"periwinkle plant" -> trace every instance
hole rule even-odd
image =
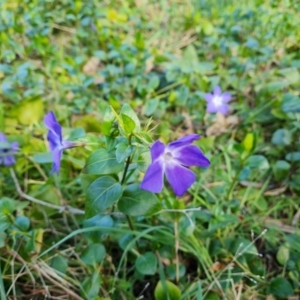
[[[193,166],[207,167],[211,164],[209,160],[193,142],[201,137],[197,134],[191,134],[176,140],[165,146],[160,140],[153,142],[149,132],[149,121],[142,130],[138,116],[128,104],[124,104],[119,115],[111,107],[107,107],[102,124],[103,140],[105,144],[97,144],[98,148],[91,146],[94,150],[88,158],[85,166],[81,172],[85,179],[86,190],[85,217],[90,220],[105,214],[109,208],[113,211],[117,209],[126,215],[130,227],[133,227],[129,216],[147,216],[155,214],[162,209],[163,205],[155,193],[160,193],[163,188],[165,175],[177,197],[183,196],[196,180],[196,175],[188,168]],[[51,173],[59,173],[63,151],[70,148],[87,145],[84,143],[65,140],[62,135],[62,128],[51,110],[44,118],[44,123],[48,130],[47,137],[53,160]],[[13,155],[17,147],[16,143],[8,144],[4,134],[0,135],[1,142],[10,147],[10,154],[0,158],[0,162],[10,166],[15,163]],[[0,148],[0,153],[8,150]],[[150,151],[151,153],[152,163],[150,163]]]

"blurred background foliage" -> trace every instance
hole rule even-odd
[[[143,254],[137,255],[128,245],[130,230],[122,228],[107,237],[107,232],[73,235],[67,242],[62,239],[76,229],[88,226],[81,216],[71,216],[21,200],[7,168],[0,168],[0,239],[2,278],[0,288],[11,299],[18,295],[32,295],[32,299],[42,299],[47,294],[65,299],[77,299],[65,290],[74,291],[79,299],[152,299],[166,299],[164,294],[154,289],[160,277],[171,288],[170,299],[264,299],[280,299],[299,294],[300,250],[299,230],[300,158],[299,130],[300,126],[299,70],[300,66],[299,0],[255,0],[251,1],[209,0],[162,1],[139,0],[132,1],[0,0],[0,129],[13,141],[19,141],[22,152],[15,167],[19,182],[24,192],[39,199],[58,205],[67,201],[76,207],[85,208],[85,178],[80,172],[93,148],[69,150],[63,157],[61,176],[48,176],[52,163],[47,148],[42,116],[51,109],[55,112],[69,138],[85,137],[88,142],[103,143],[101,124],[108,104],[118,112],[124,103],[129,103],[145,125],[150,116],[154,121],[153,138],[168,141],[195,131],[203,136],[198,144],[211,160],[212,166],[200,175],[190,194],[179,203],[167,190],[160,197],[170,209],[203,207],[202,211],[193,211],[183,214],[160,213],[152,223],[142,218],[135,220],[136,226],[142,233]],[[227,116],[207,115],[204,94],[211,91],[216,84],[233,95],[230,112]],[[180,279],[176,278],[178,263],[174,244],[173,225],[178,223],[179,233],[175,240],[180,242]],[[107,215],[88,224],[113,228],[112,222],[123,222]],[[58,246],[43,257],[38,256],[56,242]],[[151,235],[144,232],[159,226]]]

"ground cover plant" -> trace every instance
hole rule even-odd
[[[299,2],[294,0],[216,1],[209,0],[165,1],[85,1],[1,0],[0,6],[0,299],[171,299],[299,299],[300,249],[299,221],[300,143],[299,137],[300,123],[299,73],[300,59]]]

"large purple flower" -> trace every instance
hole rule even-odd
[[[74,147],[76,144],[72,142],[64,140],[62,137],[62,129],[60,124],[58,123],[54,114],[51,110],[44,118],[44,123],[49,130],[47,136],[50,148],[51,153],[52,151],[53,163],[51,173],[51,174],[55,172],[59,173],[60,169],[60,163],[63,150]]]
[[[15,158],[13,154],[17,152],[19,148],[19,146],[18,142],[14,142],[10,143],[8,142],[6,136],[2,133],[0,131],[0,165],[9,166],[11,166],[15,164],[16,163]]]
[[[186,167],[194,166],[207,167],[210,165],[210,161],[206,158],[200,149],[196,146],[192,145],[193,141],[197,140],[201,137],[197,134],[191,134],[172,142],[166,146],[162,142],[157,141],[152,145],[151,150],[152,163],[149,167],[141,184],[142,189],[155,193],[161,192],[164,180],[164,173],[168,181],[171,185],[174,191],[177,196],[182,196],[193,183],[195,182],[196,178],[194,173]]]
[[[222,93],[221,88],[217,85],[214,89],[213,93],[209,93],[205,94],[204,98],[208,103],[207,108],[207,112],[210,113],[214,113],[219,112],[223,114],[224,115],[228,113],[229,107],[228,103],[231,99],[231,93],[227,92]]]

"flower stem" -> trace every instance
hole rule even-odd
[[[124,185],[129,166],[131,162],[131,156],[129,156],[126,161],[126,163],[123,175],[121,181],[121,185]],[[125,214],[129,227],[132,230],[130,231],[134,231],[134,227],[130,217],[129,215]],[[132,135],[131,133],[128,137],[128,144],[131,145],[131,141]],[[139,252],[141,252],[137,241],[135,242],[136,246]]]

